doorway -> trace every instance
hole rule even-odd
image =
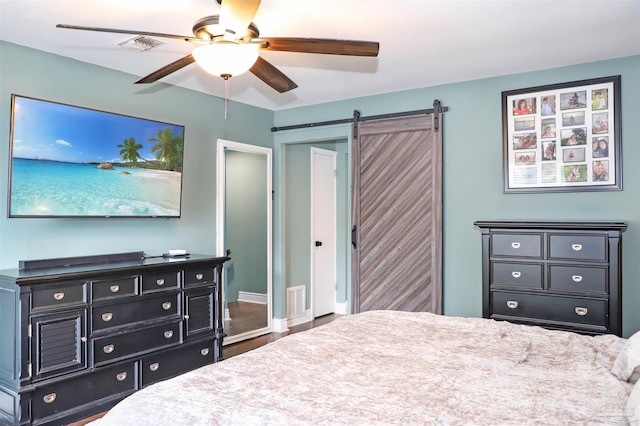
[[[217,244],[219,256],[228,256],[232,259],[224,263],[222,288],[224,312],[224,331],[227,335],[223,343],[228,344],[271,332],[272,302],[272,172],[271,149],[219,139],[217,149]]]
[[[329,160],[336,172],[329,171],[322,179],[335,184],[335,206],[317,209],[316,218],[331,215],[335,220],[335,254],[330,255],[334,259],[332,263],[336,269],[328,274],[332,283],[328,285],[328,295],[323,296],[331,300],[332,307],[328,309],[337,314],[348,314],[348,301],[347,286],[349,270],[347,259],[349,252],[349,210],[349,183],[348,140],[338,138],[330,140],[321,140],[310,142],[292,142],[281,147],[281,171],[284,172],[280,181],[280,198],[276,189],[276,202],[281,202],[283,219],[280,240],[282,268],[280,274],[275,274],[274,278],[278,284],[274,285],[275,291],[282,290],[282,319],[275,324],[280,330],[285,330],[289,327],[311,321],[318,316],[314,301],[319,297],[314,295],[313,256],[325,247],[324,236],[315,239],[313,228],[312,198],[313,150],[317,149],[330,155]],[[324,244],[316,251],[315,241],[320,241]],[[278,250],[278,242],[276,238],[276,250]]]
[[[336,216],[336,164],[337,152],[311,147],[311,233],[312,249],[311,258],[311,276],[313,316],[315,318],[335,312],[336,298],[336,243],[337,239]]]

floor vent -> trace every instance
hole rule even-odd
[[[290,319],[300,317],[305,315],[306,307],[306,286],[304,285],[293,287],[289,287],[287,290],[287,318]]]

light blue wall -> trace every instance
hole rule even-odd
[[[171,248],[188,248],[191,252],[215,253],[215,142],[219,138],[268,147],[274,142],[274,317],[282,319],[284,310],[282,232],[286,215],[283,210],[282,157],[281,143],[346,140],[351,144],[350,125],[336,126],[271,134],[270,127],[353,117],[356,108],[363,116],[429,108],[436,97],[450,108],[444,119],[444,308],[447,315],[481,316],[481,288],[480,233],[473,225],[474,220],[505,219],[624,219],[630,224],[623,237],[623,333],[629,335],[640,328],[640,311],[636,307],[640,299],[640,263],[636,258],[640,247],[640,179],[638,167],[640,156],[640,56],[388,94],[275,112],[229,102],[229,120],[225,120],[223,99],[167,85],[133,86],[133,76],[0,41],[0,211],[0,268],[15,268],[19,260],[141,250],[155,255]],[[140,219],[83,220],[6,219],[7,174],[11,93],[186,125],[183,216],[180,220]],[[619,74],[622,75],[622,119],[623,191],[550,194],[503,194],[501,91]]]
[[[171,248],[184,248],[193,253],[216,254],[216,217],[215,176],[216,140],[220,138],[271,147],[273,138],[270,128],[273,124],[273,112],[233,102],[229,102],[229,118],[224,120],[224,103],[222,99],[204,94],[163,84],[133,85],[137,77],[5,42],[0,42],[0,269],[17,268],[19,260],[136,251],[144,251],[149,254],[161,254]],[[185,155],[182,209],[182,219],[6,219],[11,93],[185,125]]]
[[[275,126],[279,126],[351,118],[354,110],[359,110],[363,116],[430,108],[435,98],[449,108],[444,117],[444,270],[444,312],[448,315],[481,316],[481,250],[480,231],[472,226],[475,220],[523,219],[572,220],[626,220],[630,226],[623,236],[623,333],[627,336],[640,328],[640,310],[636,307],[640,302],[640,263],[637,258],[640,243],[640,153],[640,55],[625,58],[534,72],[432,87],[275,112]],[[555,194],[503,194],[501,91],[601,77],[621,74],[622,98],[622,141],[623,191],[559,193]],[[277,159],[282,144],[342,136],[350,139],[350,125],[340,125],[276,133],[274,151]],[[278,184],[280,178],[277,167],[273,181]],[[276,222],[275,234],[277,239],[280,225]]]

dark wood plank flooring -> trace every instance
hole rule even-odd
[[[234,336],[248,331],[260,329],[267,327],[268,323],[268,315],[267,304],[262,304],[236,301],[228,303],[229,314],[231,320],[224,320],[224,331],[229,336]]]
[[[288,332],[280,333],[271,333],[247,340],[224,346],[223,349],[223,356],[225,359],[257,348],[291,334],[311,329],[330,322],[341,316],[336,314],[329,314],[318,318],[317,318],[309,322],[296,326],[290,327]]]

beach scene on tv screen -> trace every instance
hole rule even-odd
[[[29,98],[14,96],[12,112],[12,143],[10,187],[10,216],[20,216],[167,217],[180,217],[180,211],[184,140],[184,127],[155,121]]]

